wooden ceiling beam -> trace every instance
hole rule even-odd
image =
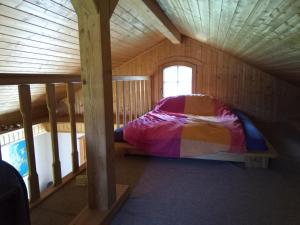
[[[167,38],[174,44],[180,44],[182,41],[182,35],[171,21],[164,12],[155,0],[142,0],[141,2],[147,9],[145,14],[144,12],[144,16],[150,19],[153,23],[152,25],[157,29]]]
[[[119,0],[110,0],[110,17],[111,17],[113,13],[115,8],[116,8],[117,5]]]

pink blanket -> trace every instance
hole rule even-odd
[[[242,125],[235,114],[226,106],[211,97],[203,95],[194,95],[190,96],[183,96],[169,97],[161,100],[152,111],[127,124],[124,130],[124,139],[129,143],[145,154],[164,157],[189,157],[206,154],[214,153],[222,151],[229,152],[241,153],[245,152],[245,139]]]

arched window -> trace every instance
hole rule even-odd
[[[193,92],[193,81],[195,72],[193,66],[185,65],[178,65],[174,64],[167,66],[163,67],[162,72],[162,97],[166,97],[179,95],[192,94]]]

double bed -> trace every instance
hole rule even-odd
[[[192,158],[244,162],[249,167],[268,167],[269,159],[278,156],[273,148],[245,114],[238,110],[234,110],[217,100],[209,96],[203,95],[184,95],[164,98],[155,106],[153,110],[130,122],[124,127],[115,131],[115,147],[125,149],[127,153],[134,154],[176,158]]]

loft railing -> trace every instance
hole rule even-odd
[[[151,80],[149,76],[112,76],[113,84],[114,96],[114,102],[115,122],[116,128],[126,125],[128,121],[130,121],[142,115],[151,109]]]
[[[61,166],[59,157],[58,144],[57,119],[56,116],[56,103],[55,84],[66,84],[67,93],[71,132],[72,160],[72,173],[77,174],[79,170],[78,155],[77,147],[76,126],[74,104],[75,104],[74,91],[74,83],[81,83],[80,76],[76,75],[23,75],[1,74],[0,77],[0,85],[18,85],[20,111],[22,116],[24,133],[21,133],[25,139],[28,164],[28,181],[30,202],[33,203],[37,202],[41,200],[41,196],[39,185],[39,180],[38,173],[36,169],[36,165],[34,141],[34,136],[32,114],[32,108],[30,84],[38,84],[45,85],[46,91],[46,99],[49,119],[52,147],[52,155],[53,159],[52,163],[53,183],[54,190],[62,184]],[[44,194],[42,197],[47,197]]]
[[[77,143],[75,101],[75,91],[74,84],[81,83],[80,76],[76,75],[22,75],[0,74],[0,85],[18,85],[20,110],[23,120],[23,129],[19,132],[9,132],[4,135],[0,135],[0,160],[1,158],[1,146],[12,143],[17,140],[25,139],[28,164],[28,176],[29,194],[31,206],[36,205],[51,194],[84,169],[84,166],[79,167],[79,161],[77,147]],[[149,76],[113,76],[113,95],[115,118],[115,127],[118,128],[141,115],[150,110],[151,106],[151,81]],[[58,141],[58,131],[59,125],[57,121],[56,108],[55,84],[66,84],[69,119],[69,124],[62,128],[71,133],[72,159],[72,173],[63,178],[61,174],[61,164],[59,156]],[[53,185],[52,190],[46,190],[45,193],[41,193],[39,187],[39,181],[38,172],[36,168],[36,163],[34,141],[34,136],[41,132],[46,132],[50,130],[51,135],[53,163],[52,161]],[[41,127],[33,124],[31,98],[30,84],[40,84],[45,85],[46,91],[46,98],[49,120],[47,127]]]

